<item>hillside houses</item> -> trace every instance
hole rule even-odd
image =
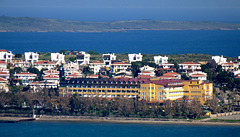
[[[40,58],[39,53],[29,52],[24,52],[24,57],[17,59],[8,58],[0,60],[0,85],[2,90],[9,91],[8,87],[10,82],[14,82],[18,86],[29,86],[33,91],[37,92],[44,88],[57,88],[60,86],[61,80],[67,80],[79,78],[87,78],[100,79],[98,78],[132,79],[139,78],[137,79],[172,80],[181,80],[183,75],[190,80],[208,81],[206,72],[202,72],[201,64],[196,62],[185,62],[177,64],[176,62],[169,61],[167,56],[155,56],[151,59],[147,63],[143,61],[145,56],[140,53],[138,54],[131,54],[125,55],[125,58],[117,58],[117,55],[113,53],[99,55],[98,58],[83,51],[79,52],[75,50],[74,54],[68,55],[57,53],[50,53],[49,60]],[[240,64],[238,60],[230,62],[226,62],[226,59],[222,56],[214,56],[208,60],[213,60],[217,63],[217,67],[222,71],[231,72],[234,78],[240,78],[240,73],[239,68]],[[12,52],[5,50],[1,50],[2,53],[8,53],[13,55]],[[74,60],[69,61],[69,56],[74,58]],[[11,68],[11,74],[9,73]]]

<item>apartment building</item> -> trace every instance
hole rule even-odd
[[[1,49],[0,52],[0,61],[2,61],[10,63],[12,62],[12,59],[13,55],[11,51],[8,51],[4,49]]]
[[[142,56],[140,52],[139,54],[128,54],[128,57],[129,63],[140,61],[142,61],[143,54]]]
[[[38,62],[39,56],[39,54],[32,52],[26,52],[24,53],[25,61],[30,63],[33,64],[37,62]]]
[[[185,96],[189,99],[191,100],[195,98],[199,100],[202,104],[204,104],[206,100],[211,98],[213,90],[212,85],[212,83],[204,82],[197,80],[193,81],[193,80],[186,81],[180,80],[157,80],[153,81],[149,81],[145,83],[142,83],[141,86],[139,94],[140,99],[143,99],[149,101],[157,101],[172,100],[176,100]]]

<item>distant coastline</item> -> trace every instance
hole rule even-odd
[[[230,23],[213,22],[203,21],[170,21],[148,20],[136,20],[124,21],[102,22],[88,22],[78,21],[66,20],[54,19],[42,18],[22,17],[18,17],[0,16],[0,32],[122,32],[132,30],[240,30],[240,24]]]

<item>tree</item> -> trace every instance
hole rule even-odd
[[[99,53],[92,50],[91,50],[87,53],[94,55],[99,55]]]
[[[15,58],[22,58],[22,54],[21,53],[17,53],[16,55],[15,53]]]
[[[60,53],[65,55],[68,50],[64,49],[62,49],[61,48]]]

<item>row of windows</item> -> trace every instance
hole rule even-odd
[[[177,95],[179,96],[169,96],[169,99],[176,98],[182,98],[184,96],[180,95]]]
[[[107,85],[108,86],[104,85],[69,85],[70,88],[126,88],[131,89],[129,88],[135,89],[139,87],[132,85],[134,86],[127,85],[129,86],[124,86],[116,85],[118,86],[111,85],[113,86]]]
[[[106,92],[109,93],[138,93],[138,91],[131,91],[127,90],[129,91],[119,90],[68,90],[68,92],[91,92],[95,93],[93,92],[106,93]]]
[[[107,97],[112,98],[116,97],[120,97],[122,96],[120,95],[98,95],[84,94],[79,94],[80,97]],[[121,97],[123,97],[134,98],[138,97],[135,95],[125,95]]]
[[[169,94],[183,94],[183,91],[177,91],[175,92],[169,92]]]
[[[191,91],[191,93],[201,93],[201,91]]]
[[[67,81],[67,83],[87,83],[98,84],[102,84],[100,83],[105,84],[138,84],[142,83],[139,81],[135,82],[135,81],[130,82],[132,81],[125,82],[127,81],[121,81],[123,82],[119,81],[90,81],[84,80],[86,81],[82,80],[84,81]],[[144,82],[145,81],[141,82],[144,83]]]
[[[148,87],[141,87],[142,90],[150,89],[150,87],[146,88]],[[160,87],[156,88],[160,90],[161,89],[163,89],[163,87]],[[156,89],[154,87],[151,87],[151,89]]]

